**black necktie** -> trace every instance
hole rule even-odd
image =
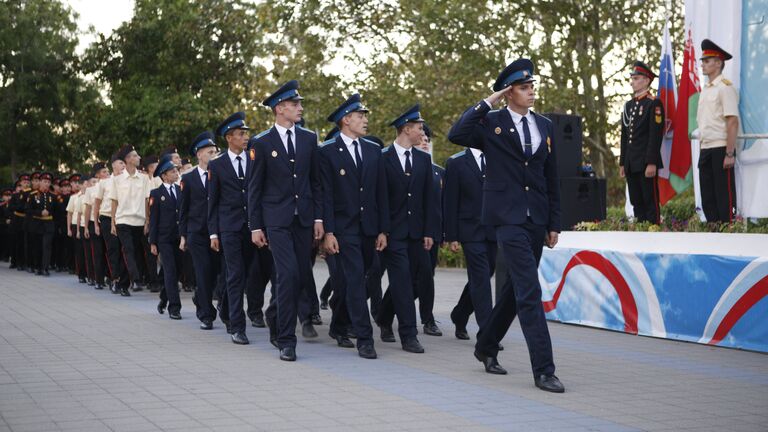
[[[207,189],[208,174],[206,170],[203,175],[203,183],[204,189]]]
[[[405,163],[405,175],[410,176],[412,172],[412,167],[410,157],[410,151],[406,150],[404,153],[406,158]]]
[[[484,154],[481,154],[480,157],[480,166],[481,174],[484,175],[485,175],[486,167],[484,156]]]
[[[532,154],[532,144],[530,130],[528,124],[527,118],[523,115],[522,120],[524,139],[524,152],[527,159],[531,158]]]
[[[173,185],[172,184],[169,188],[169,192],[171,196],[171,197],[174,202],[175,203],[177,199],[176,196]]]
[[[240,180],[244,179],[244,173],[242,165],[242,160],[240,156],[237,156],[236,159],[238,162],[238,176]]]
[[[295,150],[292,138],[292,134],[291,130],[286,130],[287,136],[288,156],[289,158],[291,163],[295,163]]]
[[[361,169],[362,162],[361,157],[359,151],[359,145],[357,140],[353,141],[355,160],[356,166]]]

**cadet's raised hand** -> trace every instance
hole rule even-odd
[[[505,88],[496,92],[495,92],[486,99],[489,103],[490,102],[492,106],[494,104],[503,98],[504,94],[505,94],[513,88],[513,86],[509,86]]]

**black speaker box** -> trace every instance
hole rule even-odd
[[[562,177],[560,181],[561,219],[561,225],[563,230],[569,230],[579,222],[604,220],[606,217],[606,205],[607,183],[605,179],[599,178],[571,177]]]
[[[558,174],[561,177],[574,177],[580,175],[579,171],[582,164],[583,136],[582,129],[582,118],[578,116],[564,114],[550,113],[542,114],[553,122],[555,150],[557,160]]]

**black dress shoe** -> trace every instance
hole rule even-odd
[[[474,355],[476,359],[484,364],[485,370],[487,373],[501,375],[506,375],[507,371],[502,367],[499,364],[496,357],[491,357],[483,354],[475,350]]]
[[[225,326],[227,334],[232,334],[232,330],[230,325],[228,321],[225,324]]]
[[[328,301],[326,300],[321,300],[320,305],[321,306],[319,306],[321,310],[328,310]]]
[[[86,279],[84,278],[80,278],[79,277],[78,282],[83,284],[87,283]]]
[[[48,269],[44,270],[43,271],[43,275],[47,277],[50,276],[50,273]]]
[[[374,345],[363,345],[358,348],[358,353],[360,357],[367,359],[375,359],[377,358],[377,354],[373,346]]]
[[[502,351],[504,350],[504,346],[500,343],[498,345],[498,351]]]
[[[355,346],[353,342],[348,338],[344,335],[338,335],[331,331],[330,333],[329,331],[329,336],[337,341],[338,346],[345,348],[354,348]]]
[[[249,344],[249,340],[244,332],[237,332],[231,335],[232,342],[236,344],[245,345]]]
[[[394,343],[396,340],[391,326],[382,326],[381,329],[381,340],[384,342]]]
[[[424,353],[425,351],[423,347],[420,343],[416,337],[410,339],[402,341],[402,346],[403,350],[408,352],[415,353]]]
[[[145,287],[144,285],[138,282],[134,282],[132,287],[132,291],[134,292],[138,292],[142,291]]]
[[[460,340],[468,340],[471,338],[470,337],[466,329],[466,327],[461,327],[457,326],[455,330],[455,337]]]
[[[266,326],[265,322],[263,318],[264,317],[256,316],[252,321],[252,326],[258,328],[265,328]]]
[[[427,335],[434,336],[442,336],[442,332],[441,331],[434,320],[431,320],[426,323],[423,326],[424,333]]]
[[[43,274],[42,270],[39,270],[35,272],[35,275],[39,276],[43,276]]]
[[[161,291],[161,287],[157,284],[151,284],[147,285],[148,290],[152,293],[157,293]]]
[[[318,314],[312,314],[310,318],[313,325],[322,325],[323,323],[321,316]]]
[[[211,330],[213,329],[213,325],[211,321],[203,321],[200,325],[200,329],[205,330]]]
[[[280,360],[287,361],[295,361],[296,357],[295,348],[291,347],[287,347],[280,349]]]
[[[562,393],[565,391],[564,386],[560,381],[555,375],[541,375],[535,378],[535,386],[542,390],[555,393]]]
[[[159,314],[163,314],[166,307],[166,303],[162,301],[160,301],[157,306],[157,310]]]
[[[179,312],[170,312],[169,310],[169,318],[175,320],[181,320],[182,318]]]
[[[308,339],[310,338],[314,338],[318,337],[318,334],[310,321],[307,321],[302,324],[302,335],[303,337]]]
[[[94,286],[96,285],[95,281],[89,279],[87,283],[90,286]]]
[[[94,289],[99,290],[103,290],[105,288],[104,284],[100,284],[102,283],[98,284],[97,284]]]
[[[131,294],[128,288],[122,288],[119,295],[127,297],[131,296]]]

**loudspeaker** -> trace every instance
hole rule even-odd
[[[569,230],[579,222],[604,220],[606,217],[606,205],[607,183],[605,179],[599,178],[571,177],[559,178],[560,182],[561,224],[563,230]]]
[[[582,164],[582,150],[583,146],[582,119],[580,116],[552,113],[542,114],[553,122],[555,150],[557,160],[558,172],[559,177],[575,177],[580,175],[579,170]]]

